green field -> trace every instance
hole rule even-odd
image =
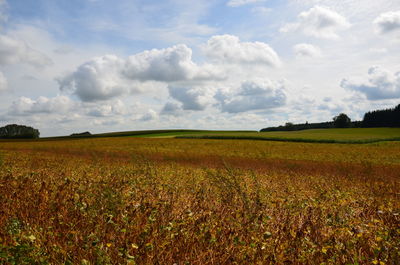
[[[400,141],[400,128],[347,128],[345,129],[316,129],[297,131],[264,132],[228,133],[209,133],[205,134],[197,133],[194,135],[176,135],[177,137],[192,138],[219,139],[250,139],[259,140],[282,141],[310,142],[333,143],[369,143],[383,141]]]
[[[400,128],[350,128],[338,129],[315,129],[296,131],[259,132],[255,131],[224,131],[202,130],[162,130],[140,131],[110,133],[98,134],[92,135],[95,137],[117,137],[121,136],[148,137],[167,138],[192,136],[201,138],[216,137],[232,137],[267,138],[267,139],[271,138],[279,140],[282,139],[293,139],[316,140],[352,141],[375,140],[380,140],[400,138]]]
[[[115,132],[95,134],[88,136],[71,136],[47,137],[38,139],[39,141],[77,139],[82,138],[127,137],[152,138],[177,138],[200,139],[225,139],[248,140],[261,140],[274,141],[297,142],[326,143],[347,143],[354,144],[371,143],[385,141],[400,141],[400,128],[348,128],[336,129],[315,129],[295,131],[277,131],[273,132],[243,131],[204,130],[177,129],[167,130],[151,130],[133,131]],[[28,140],[16,140],[10,141],[26,141]],[[1,141],[9,141],[11,140],[0,140]]]

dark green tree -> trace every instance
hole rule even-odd
[[[285,129],[289,131],[295,130],[294,129],[294,124],[290,122],[287,122],[285,125]]]
[[[11,124],[0,128],[0,139],[16,139],[20,138],[22,139],[27,138],[34,139],[39,138],[40,134],[39,130],[27,126],[14,124]]]
[[[339,128],[347,128],[351,127],[351,120],[345,113],[341,113],[333,118],[333,121],[334,127]]]

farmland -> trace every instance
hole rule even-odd
[[[159,130],[133,131],[109,133],[103,133],[74,138],[88,138],[111,137],[119,137],[123,136],[147,138],[177,138],[200,139],[238,139],[279,141],[302,142],[331,143],[369,143],[385,141],[400,141],[400,128],[345,128],[343,129],[315,129],[295,131],[262,132],[252,131],[230,131],[196,130]],[[67,139],[71,137],[50,137],[43,140],[60,139]]]
[[[400,141],[359,144],[311,143],[222,139],[176,139],[171,137],[182,136],[169,132],[152,135],[156,138],[124,137],[72,139],[65,140],[0,142],[0,263],[21,264],[347,264],[396,264],[400,258]],[[348,136],[339,131],[274,133],[275,138],[288,136],[313,139],[358,140],[398,137],[399,130],[384,129],[349,131]],[[255,132],[241,132],[236,135],[260,135]],[[210,133],[190,132],[202,137]]]

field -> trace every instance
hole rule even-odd
[[[199,139],[238,139],[278,141],[301,142],[330,143],[351,143],[355,144],[364,143],[371,143],[385,141],[400,141],[400,128],[347,128],[345,129],[315,129],[295,131],[262,132],[252,131],[229,131],[195,130],[160,130],[132,131],[95,134],[90,136],[78,137],[73,138],[88,138],[111,137],[119,137],[123,136],[153,138],[176,138]],[[44,138],[44,140],[65,139],[71,138],[70,137],[58,137]]]
[[[400,141],[363,144],[347,144],[238,140],[113,137],[61,140],[0,142],[0,264],[382,264],[400,264]],[[373,131],[349,131],[351,136],[345,136],[340,132],[332,139],[359,140],[397,137],[399,132],[381,133]],[[158,137],[175,137],[171,132],[164,132],[170,135],[152,135]],[[320,139],[327,139],[326,131],[321,133]],[[306,137],[317,132],[302,132]]]
[[[245,139],[277,141],[304,142],[327,143],[371,143],[383,141],[400,141],[400,128],[347,128],[345,129],[315,129],[296,131],[261,132],[231,132],[227,133],[221,132],[200,133],[200,132],[188,134],[183,133],[175,136],[183,138],[223,139]]]

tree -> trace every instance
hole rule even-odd
[[[351,120],[344,112],[333,118],[334,127],[339,128],[349,128],[351,125]]]
[[[290,122],[287,122],[285,125],[285,129],[291,131],[295,129],[294,126],[294,124]]]
[[[39,130],[35,129],[34,128],[22,125],[11,124],[0,128],[0,138],[7,139],[29,138],[32,139],[39,138],[40,132],[39,134]]]
[[[390,109],[376,110],[365,113],[362,123],[363,127],[400,127],[400,104],[395,107]]]

